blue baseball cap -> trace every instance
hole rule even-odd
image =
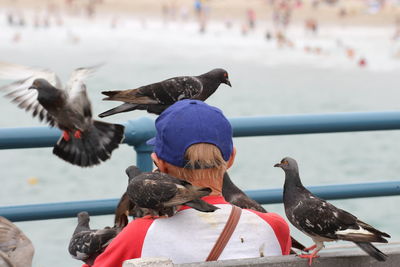
[[[176,102],[165,110],[161,114],[155,121],[156,133],[155,137],[147,141],[147,144],[155,146],[154,151],[159,158],[173,165],[184,168],[187,162],[185,159],[185,152],[191,145],[199,143],[207,143],[212,144],[218,147],[224,160],[228,161],[233,151],[232,132],[232,128],[229,122],[220,109],[209,105],[201,101],[188,99]]]

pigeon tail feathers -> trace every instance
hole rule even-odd
[[[373,245],[371,243],[365,242],[353,242],[369,255],[379,261],[386,261],[387,257],[387,255],[385,254]]]
[[[199,211],[206,212],[213,212],[219,208],[200,199],[196,199],[185,203],[183,204],[186,205]]]
[[[110,158],[113,150],[117,148],[124,138],[124,126],[118,124],[114,124],[97,121],[93,121],[93,125],[86,131],[82,132],[82,138],[72,138],[68,141],[66,141],[61,137],[58,141],[53,150],[54,154],[68,162],[83,167],[89,167],[101,163],[101,161],[105,161]]]
[[[106,98],[103,100],[109,100],[107,99],[111,98],[116,95],[120,93],[121,92],[123,91],[119,90],[115,90],[113,91],[102,91],[101,93],[109,97],[110,98]]]
[[[131,111],[137,109],[147,109],[147,106],[141,108],[141,105],[128,103],[124,103],[114,108],[108,110],[98,115],[101,118],[113,115],[119,113],[121,113]]]

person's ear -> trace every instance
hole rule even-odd
[[[235,159],[236,153],[236,149],[237,148],[233,147],[232,153],[227,163],[227,169],[229,169],[233,164]]]
[[[156,153],[153,152],[151,155],[151,157],[155,165],[156,165],[160,172],[167,173],[168,173],[168,170],[166,162],[158,157]]]

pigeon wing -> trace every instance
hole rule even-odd
[[[305,199],[301,200],[298,205],[294,207],[291,213],[288,217],[292,224],[302,231],[312,236],[319,236],[335,240],[338,239],[337,232],[343,230],[353,227],[356,225],[357,218],[351,214],[343,210],[337,208],[331,204],[323,200],[311,195]]]
[[[68,82],[65,89],[68,94],[68,102],[72,107],[86,118],[91,118],[92,116],[91,104],[87,94],[86,86],[83,82],[89,77],[98,69],[99,65],[95,66],[75,69],[72,73]]]
[[[29,87],[32,83],[34,79],[42,78],[48,81],[52,85],[57,88],[61,88],[62,86],[61,82],[58,76],[52,71],[44,68],[32,67],[15,64],[4,62],[0,62],[0,79],[11,80],[25,80],[29,77],[31,79],[31,83],[27,85]]]
[[[128,194],[135,204],[142,208],[156,209],[164,205],[162,204],[168,201],[174,197],[177,192],[177,188],[176,184],[166,180],[162,180],[147,178],[138,180],[133,180],[128,187]]]
[[[70,242],[69,247],[69,251],[72,256],[76,258],[81,260],[85,260],[91,256],[102,251],[109,244],[110,240],[116,236],[117,232],[114,228],[106,228],[104,229],[94,230],[81,232],[73,236]]]
[[[137,94],[142,96],[146,96],[155,100],[160,104],[166,104],[170,105],[180,100],[185,99],[192,99],[197,97],[201,92],[202,88],[202,84],[199,79],[194,77],[188,76],[184,76],[182,77],[177,77],[168,79],[161,82],[156,83],[139,88]]]
[[[9,98],[21,108],[32,113],[34,117],[38,116],[41,122],[44,120],[54,127],[55,123],[54,118],[50,115],[38,101],[37,99],[38,91],[29,89],[35,79],[41,78],[46,80],[56,88],[61,88],[61,84],[60,80],[56,74],[50,70],[30,67],[19,65],[2,62],[0,62],[0,79],[18,79],[18,80],[6,85],[0,87],[0,90],[6,93],[5,97]]]

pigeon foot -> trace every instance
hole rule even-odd
[[[303,258],[308,258],[309,260],[308,262],[310,267],[312,264],[312,262],[314,258],[318,258],[320,256],[316,254],[318,253],[317,252],[313,252],[312,254],[303,254],[297,255],[298,257]]]
[[[311,250],[315,249],[316,248],[316,244],[315,244],[311,246],[303,249],[303,251],[308,252]]]
[[[81,139],[82,136],[82,132],[80,130],[76,130],[78,131],[75,131],[74,136],[75,138],[80,139]]]
[[[63,131],[62,135],[64,140],[68,142],[70,140],[70,136],[68,132],[67,131]]]

